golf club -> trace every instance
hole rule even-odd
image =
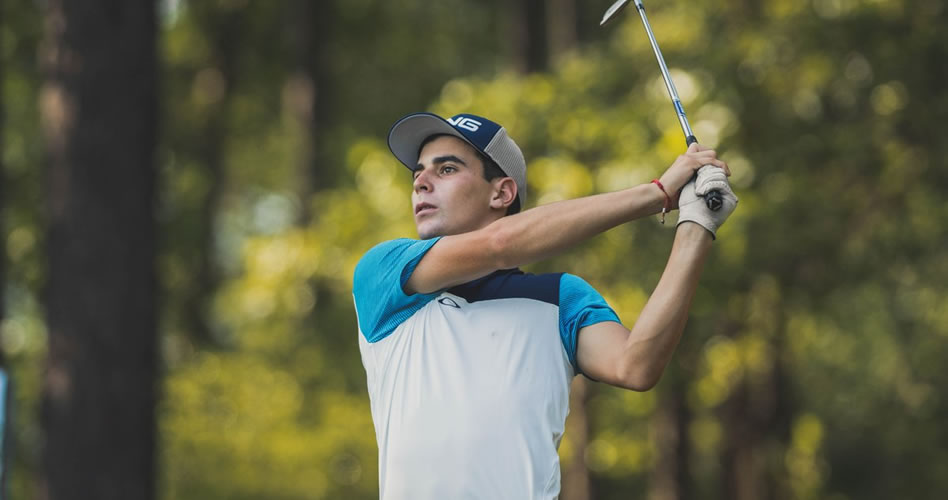
[[[687,145],[697,142],[686,116],[678,94],[658,44],[649,23],[641,0],[633,0],[639,13],[661,70],[665,85],[674,105]],[[630,0],[618,0],[606,11],[600,24],[601,27],[617,16],[619,12],[627,6]],[[709,209],[716,211],[722,207],[723,203],[721,195],[716,189],[705,194],[706,203]]]

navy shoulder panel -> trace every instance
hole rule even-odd
[[[562,273],[541,274],[537,275],[525,273],[517,269],[498,270],[485,277],[447,289],[448,292],[461,297],[471,303],[485,300],[515,298],[527,298],[537,300],[559,306],[560,284]]]

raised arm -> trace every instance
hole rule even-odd
[[[445,236],[431,248],[415,269],[405,286],[407,293],[429,293],[479,278],[496,270],[524,265],[557,255],[591,237],[623,223],[661,212],[666,196],[656,184],[645,184],[625,190],[552,203],[499,219],[478,230],[462,234]],[[662,176],[661,181],[668,193],[676,193],[702,165],[714,164],[726,169],[726,163],[716,159],[714,151],[701,149],[693,144],[686,153],[680,156]]]
[[[704,263],[716,231],[734,210],[738,201],[727,182],[724,173],[707,166],[699,172],[695,181],[688,184],[681,193],[679,222],[672,250],[661,278],[635,323],[631,331],[617,322],[604,322],[587,326],[578,332],[577,357],[579,368],[592,378],[614,385],[641,391],[648,390],[658,382],[681,336]],[[713,188],[721,191],[723,206],[717,211],[709,210],[700,195]]]
[[[712,243],[711,233],[697,224],[688,223],[678,226],[671,253],[659,282],[631,330],[618,323],[612,322],[597,323],[581,329],[578,336],[577,358],[579,367],[589,377],[608,384],[640,391],[649,390],[658,382],[679,341],[687,320],[691,302],[696,290],[705,260]]]
[[[661,211],[665,197],[655,184],[637,186],[626,190],[551,203],[500,219],[481,229],[467,233],[443,237],[423,258],[406,284],[406,291],[428,293],[473,280],[496,270],[520,266],[554,256],[595,235],[623,223]]]

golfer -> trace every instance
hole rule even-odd
[[[419,239],[398,239],[378,244],[362,257],[354,273],[353,294],[358,318],[360,351],[365,370],[379,452],[380,497],[384,500],[465,499],[511,500],[556,499],[560,489],[558,449],[568,411],[570,380],[578,374],[615,386],[646,392],[657,383],[680,338],[703,265],[716,231],[738,203],[727,183],[728,167],[714,152],[693,144],[655,181],[624,190],[553,203],[522,211],[526,201],[526,164],[521,151],[502,126],[478,115],[460,114],[448,119],[427,113],[416,113],[396,121],[387,138],[392,153],[413,172],[412,207]],[[558,255],[579,243],[620,224],[676,208],[680,210],[673,248],[660,281],[630,331],[598,292],[580,278],[566,273],[527,275],[517,267]],[[711,212],[700,196],[713,188],[723,195],[724,207]]]

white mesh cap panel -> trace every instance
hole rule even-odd
[[[494,136],[486,147],[484,152],[492,158],[498,165],[509,177],[513,178],[518,188],[518,196],[520,203],[521,210],[525,209],[527,191],[526,174],[526,166],[524,157],[520,149],[516,144],[507,134],[505,128],[501,128]]]

